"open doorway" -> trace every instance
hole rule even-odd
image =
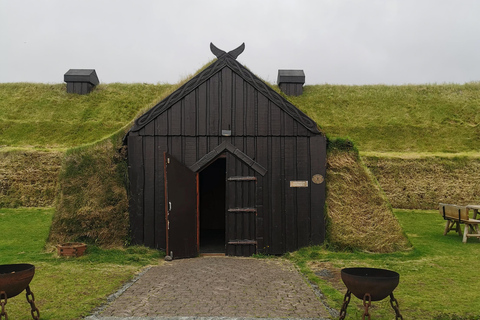
[[[199,227],[200,253],[225,253],[225,215],[226,171],[226,157],[220,157],[199,173]]]

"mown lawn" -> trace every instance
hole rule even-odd
[[[453,232],[443,236],[444,220],[437,211],[395,210],[395,213],[414,248],[412,251],[389,254],[373,254],[358,252],[332,252],[320,247],[306,248],[287,256],[294,260],[311,281],[316,282],[325,294],[329,304],[339,311],[341,307],[346,288],[338,277],[333,277],[334,273],[345,267],[367,267],[384,268],[400,273],[400,282],[394,294],[399,303],[401,313],[405,319],[480,319],[480,297],[478,271],[480,263],[480,241],[471,238],[466,244],[462,243],[462,238]],[[372,319],[395,319],[395,314],[389,303],[389,298],[378,302],[372,302],[371,313]],[[362,301],[353,296],[347,311],[347,319],[360,319],[363,312]],[[322,277],[326,270],[330,270],[331,277]]]
[[[159,263],[160,252],[140,247],[131,247],[127,249],[114,249],[104,250],[93,247],[89,247],[85,256],[78,258],[60,258],[54,252],[53,248],[45,250],[45,245],[51,223],[54,209],[36,208],[4,209],[0,209],[0,264],[27,263],[35,265],[35,275],[30,285],[31,289],[35,296],[36,304],[40,312],[41,319],[78,319],[89,314],[96,307],[105,302],[108,295],[114,292],[130,279],[146,265]],[[8,300],[6,307],[9,320],[24,319],[31,319],[30,308],[25,298],[25,293]]]
[[[100,84],[90,95],[67,94],[65,84],[6,83],[0,85],[0,145],[12,147],[59,148],[67,148],[94,142],[117,131],[133,120],[140,110],[146,110],[162,99],[171,89],[173,85],[161,84],[156,85],[148,84]]]
[[[444,221],[437,211],[395,210],[396,215],[414,248],[410,251],[390,254],[374,254],[362,252],[333,252],[321,247],[305,248],[285,256],[295,262],[311,281],[317,283],[325,295],[329,305],[339,311],[346,289],[338,277],[323,277],[327,268],[332,275],[339,272],[341,268],[359,266],[384,268],[396,271],[400,274],[400,284],[394,292],[404,319],[480,319],[480,292],[478,288],[478,267],[480,263],[480,242],[471,238],[467,244],[461,243],[461,237],[452,232],[443,237]],[[159,263],[160,253],[142,247],[102,250],[91,246],[86,256],[79,258],[60,258],[51,251],[44,248],[54,209],[34,208],[15,209],[0,209],[0,264],[19,263],[33,263],[36,267],[36,274],[31,284],[42,319],[79,319],[104,302],[107,296],[115,291],[146,265]],[[30,318],[29,306],[22,294],[7,301],[7,310],[10,320]],[[393,319],[395,315],[387,299],[373,303],[370,312],[373,319]],[[347,311],[347,319],[360,319],[362,314],[361,301],[353,296]]]
[[[441,152],[452,153],[478,151],[480,147],[480,108],[479,81],[465,84],[435,84],[394,86],[380,85],[349,86],[343,85],[323,85],[305,86],[303,94],[297,97],[287,97],[290,101],[304,111],[322,127],[329,136],[349,138],[355,142],[361,152]]]

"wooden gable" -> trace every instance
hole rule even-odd
[[[217,135],[230,127],[233,135],[245,136],[270,135],[308,135],[320,133],[317,124],[311,119],[238,62],[229,54],[224,54],[207,68],[137,119],[130,132],[136,132],[144,129],[145,133],[156,129],[155,134],[167,134],[192,136],[201,135]]]
[[[224,254],[249,256],[257,252],[279,254],[311,244],[321,244],[325,237],[324,211],[325,197],[326,139],[317,124],[235,60],[240,51],[241,47],[228,53],[212,48],[218,59],[205,69],[136,120],[125,139],[128,149],[130,196],[130,217],[133,242],[161,249],[169,248],[168,224],[171,204],[169,200],[165,172],[167,166],[165,153],[174,162],[196,175],[199,191],[197,202],[197,246],[201,248],[202,223],[218,228],[211,220],[224,219]],[[217,175],[226,175],[218,179],[223,185],[222,189],[215,190],[215,199],[202,200],[202,181],[212,180],[208,175],[210,171]],[[210,218],[203,210],[201,203],[210,202],[223,202],[224,212]],[[192,251],[192,245],[182,245]],[[192,235],[184,236],[192,241]]]

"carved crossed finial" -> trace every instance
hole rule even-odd
[[[237,48],[227,53],[224,51],[218,48],[212,43],[210,43],[210,48],[212,53],[218,58],[219,58],[224,55],[227,54],[229,55],[235,59],[243,52],[245,48],[245,44],[243,43]]]

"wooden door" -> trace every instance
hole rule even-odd
[[[227,255],[238,256],[250,256],[257,252],[257,241],[256,236],[257,230],[257,226],[256,190],[257,178],[253,176],[248,176],[231,176],[227,178],[228,196],[226,218],[226,229]]]
[[[167,153],[164,153],[165,186],[166,206],[166,247],[168,256],[173,252],[173,258],[188,258],[198,256],[197,201],[197,174],[192,171],[180,162]]]

